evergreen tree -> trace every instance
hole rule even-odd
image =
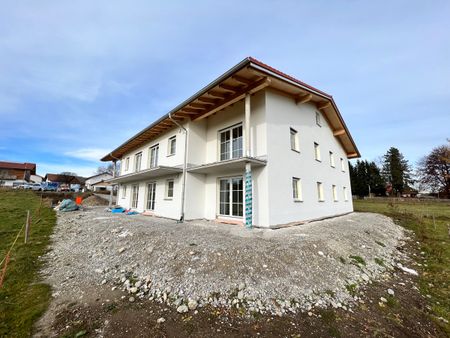
[[[352,193],[361,197],[369,195],[369,192],[377,194],[377,195],[384,194],[385,190],[384,182],[381,176],[380,171],[376,164],[372,162],[358,160],[354,166],[350,164],[350,175],[351,181]]]
[[[406,160],[401,152],[395,147],[391,147],[383,157],[383,163],[382,174],[386,182],[391,183],[394,191],[394,193],[401,193],[413,183],[411,176],[411,170],[407,160]]]

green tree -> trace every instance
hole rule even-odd
[[[354,166],[350,162],[350,175],[351,181],[352,193],[361,197],[369,195],[369,192],[374,193],[378,195],[384,194],[385,190],[385,185],[379,169],[375,163],[376,162],[372,162],[357,160]]]
[[[417,174],[420,183],[429,188],[434,192],[443,192],[448,197],[450,197],[450,140],[448,145],[443,145],[435,148],[426,156],[421,159],[418,164]]]
[[[404,157],[402,153],[395,147],[391,147],[386,153],[383,157],[383,161],[382,174],[386,182],[392,183],[393,191],[395,193],[401,193],[413,183],[411,175],[411,169],[407,161]]]

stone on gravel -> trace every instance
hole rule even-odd
[[[393,290],[389,288],[387,291],[387,292],[389,295],[394,296],[395,293],[394,290]]]
[[[118,250],[119,254],[124,252],[126,250],[124,249],[126,248],[122,247]]]
[[[129,297],[129,302],[134,302],[135,300],[135,298],[133,297]]]
[[[188,306],[189,310],[195,310],[197,308],[198,304],[196,300],[192,299],[191,298],[188,302]]]
[[[167,320],[166,319],[162,317],[161,317],[157,319],[157,322],[158,324],[163,323]]]
[[[387,303],[387,299],[383,297],[380,297],[381,302],[386,303]]]
[[[180,313],[184,313],[188,312],[189,309],[188,306],[187,306],[183,304],[184,305],[180,305],[177,309],[177,312]]]

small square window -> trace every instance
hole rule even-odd
[[[317,182],[317,188],[318,200],[319,202],[323,202],[324,200],[323,183],[321,182]]]
[[[333,152],[330,151],[329,154],[330,161],[330,165],[331,167],[335,167],[334,155]]]
[[[302,192],[301,183],[301,179],[294,177],[293,176],[292,181],[293,197],[294,201],[302,201]]]
[[[316,124],[319,126],[323,125],[321,123],[321,116],[319,112],[316,112],[316,116],[315,114],[316,120]]]
[[[166,199],[172,199],[174,194],[174,180],[167,180],[166,185]]]
[[[317,161],[321,161],[320,147],[318,143],[314,143],[314,152],[315,158]]]
[[[338,198],[336,185],[332,185],[332,189],[333,199],[336,203],[338,200]]]
[[[174,155],[176,152],[176,136],[173,136],[169,138],[168,143],[168,156]]]
[[[299,152],[299,146],[298,133],[295,129],[291,128],[290,129],[290,139],[291,149],[295,151]]]

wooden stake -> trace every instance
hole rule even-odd
[[[31,211],[27,210],[27,217],[25,231],[25,238],[24,243],[26,244],[28,239],[30,223],[30,212]]]

